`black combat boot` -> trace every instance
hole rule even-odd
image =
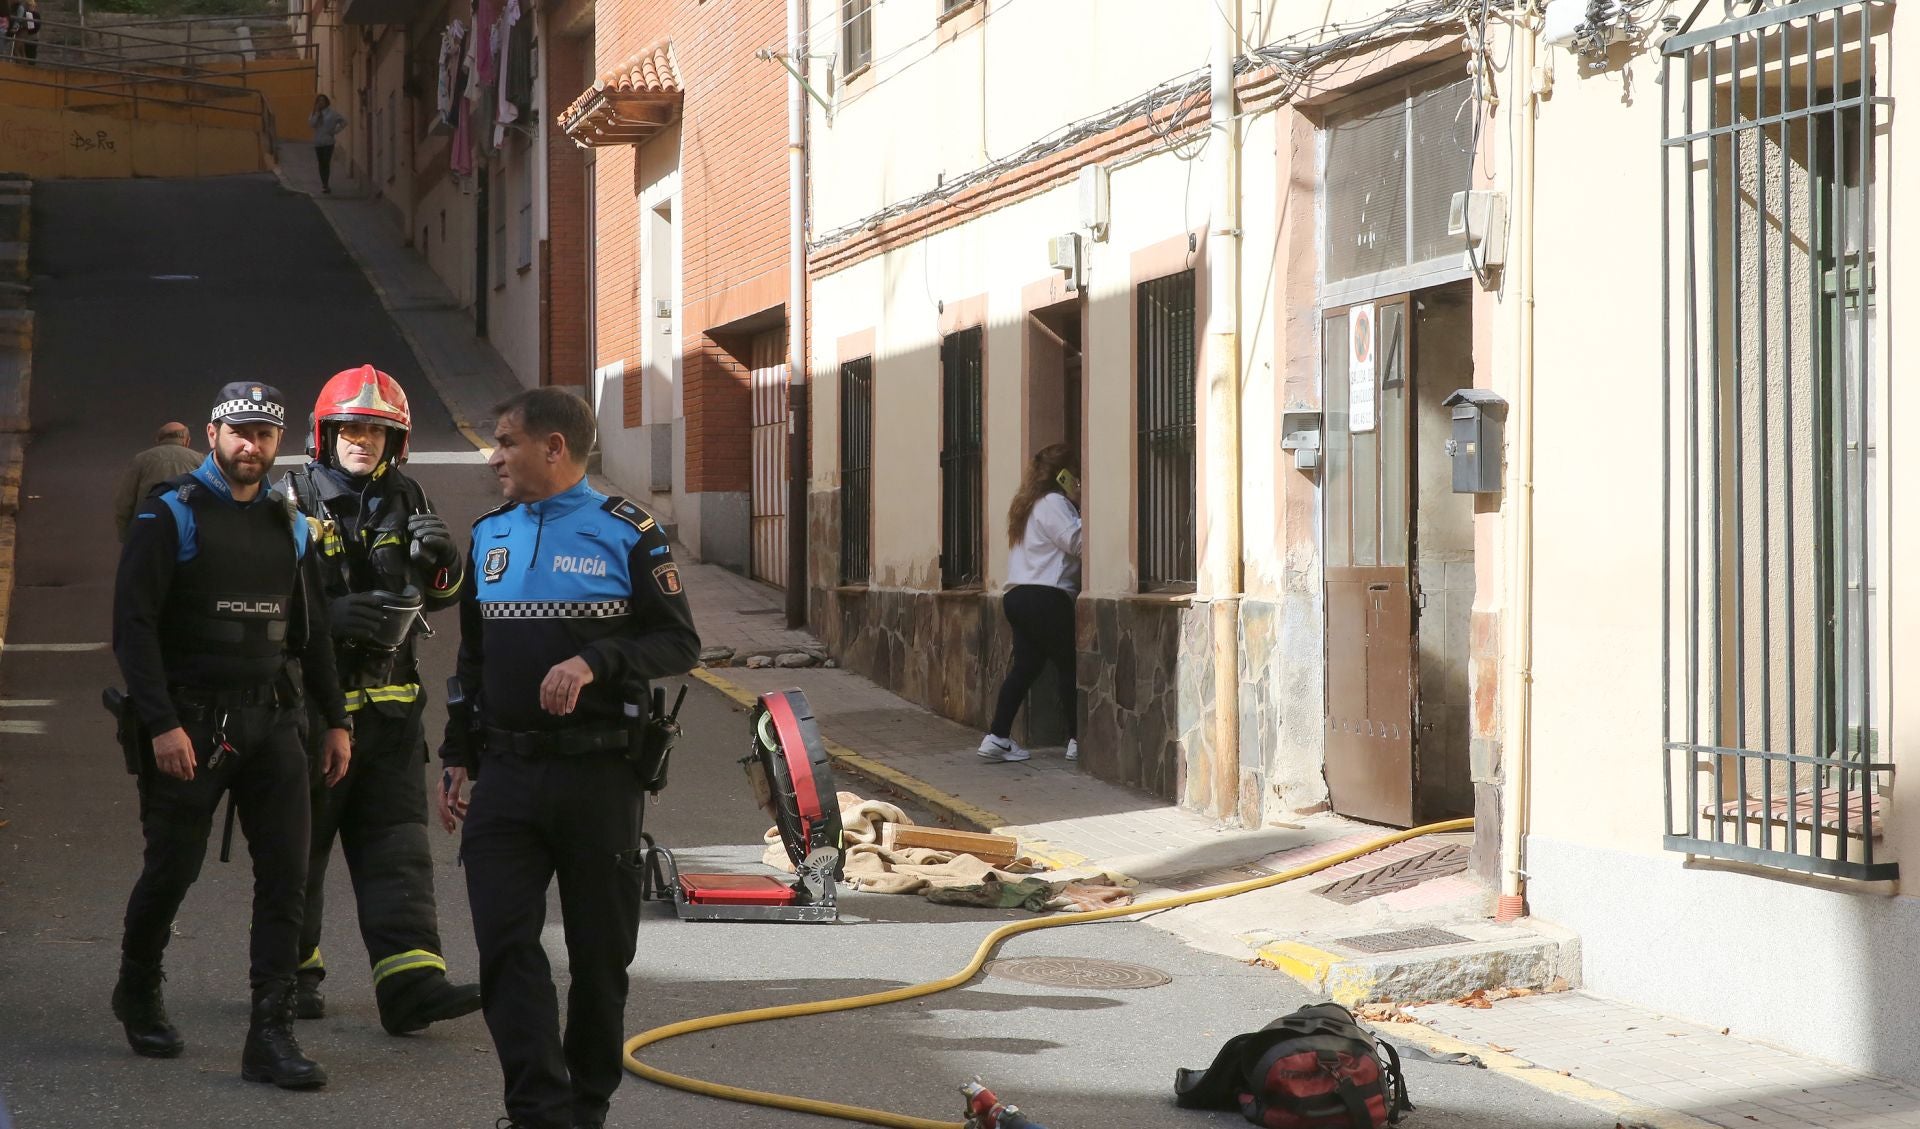
[[[325,998],[319,987],[324,973],[316,971],[303,970],[296,975],[293,1007],[295,1019],[312,1020],[323,1018],[325,1014]]]
[[[117,982],[112,995],[112,1012],[123,1024],[128,1042],[134,1052],[143,1056],[159,1058],[178,1057],[186,1047],[177,1029],[170,1022],[163,1003],[162,983],[164,976],[159,963],[147,964],[123,957]]]
[[[383,1029],[395,1036],[417,1033],[433,1023],[468,1015],[482,1007],[479,985],[458,985],[451,983],[441,971],[434,967],[401,973],[382,980],[376,987],[376,999]]]
[[[304,1056],[293,1034],[293,985],[286,980],[256,987],[253,994],[252,1019],[242,1057],[242,1077],[248,1081],[269,1082],[286,1089],[310,1089],[324,1085],[327,1080],[324,1068]]]

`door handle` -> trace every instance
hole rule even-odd
[[[1384,592],[1389,591],[1391,587],[1390,583],[1383,582],[1373,583],[1368,585],[1368,592]]]

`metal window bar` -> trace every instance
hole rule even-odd
[[[1142,591],[1191,590],[1196,582],[1196,497],[1195,492],[1196,380],[1197,351],[1194,271],[1188,271],[1139,284],[1136,301],[1138,398],[1138,567]]]
[[[1872,525],[1880,471],[1873,445],[1876,383],[1874,238],[1876,118],[1892,100],[1875,94],[1876,41],[1891,14],[1889,0],[1804,0],[1668,40],[1663,49],[1663,483],[1663,695],[1665,843],[1669,850],[1841,877],[1884,881],[1898,876],[1898,864],[1876,857],[1892,761],[1884,757],[1874,717],[1874,566],[1878,537]]]
[[[841,461],[840,498],[840,542],[841,584],[863,584],[869,582],[871,566],[873,402],[871,357],[844,363],[841,368],[840,409]]]
[[[869,65],[872,60],[872,0],[842,0],[841,7],[842,28],[841,43],[843,74],[851,74]]]
[[[942,343],[942,444],[940,458],[942,481],[942,513],[941,570],[943,588],[977,586],[983,577],[982,388],[983,329],[976,327],[947,336]]]

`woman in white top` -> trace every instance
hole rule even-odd
[[[1014,717],[1047,662],[1055,665],[1068,729],[1067,760],[1077,759],[1075,719],[1077,705],[1075,619],[1075,596],[1080,586],[1082,525],[1077,506],[1079,485],[1076,452],[1062,443],[1043,448],[1031,460],[1008,513],[1008,532],[1011,548],[1003,609],[1014,634],[1013,663],[1001,687],[991,728],[979,747],[980,757],[996,761],[1025,761],[1031,753],[1010,739]]]
[[[313,131],[313,144],[323,193],[330,193],[330,171],[337,134],[347,125],[346,120],[339,112],[332,109],[330,99],[326,94],[316,96],[308,121]]]

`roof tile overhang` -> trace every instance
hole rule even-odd
[[[581,147],[643,144],[671,124],[680,112],[684,94],[669,41],[630,57],[625,63],[601,76],[558,116],[561,129]]]

